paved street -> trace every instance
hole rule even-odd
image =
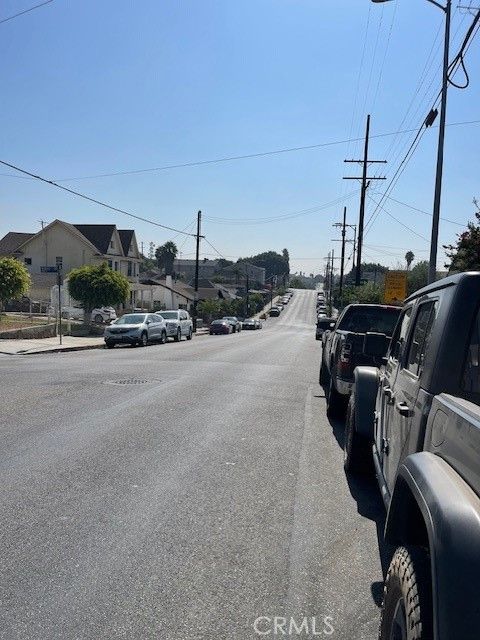
[[[320,343],[314,339],[315,292],[298,290],[280,317],[267,320],[263,330],[228,336],[202,336],[177,344],[44,355],[0,356],[2,422],[0,434],[1,502],[0,593],[0,639],[136,639],[187,640],[195,638],[239,640],[258,638],[253,625],[258,617],[316,617],[316,634],[325,630],[321,619],[330,615],[334,639],[371,640],[377,634],[382,574],[377,528],[381,527],[382,507],[373,484],[348,484],[342,469],[341,425],[331,425],[326,417],[324,396],[318,384]],[[264,618],[256,627],[274,637],[272,625]]]

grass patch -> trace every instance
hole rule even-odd
[[[48,324],[48,317],[33,317],[31,318],[27,316],[11,315],[0,314],[0,331],[4,331]],[[51,317],[50,322],[55,321]]]

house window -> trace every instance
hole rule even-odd
[[[115,261],[114,266],[114,270],[117,271],[118,271],[118,263],[119,262]]]
[[[132,276],[132,264],[133,263],[129,262],[127,264],[127,276]]]
[[[113,265],[112,261],[113,260],[108,260],[108,266],[111,270]]]
[[[25,257],[27,258],[24,258],[24,261],[26,265],[32,265],[32,260],[33,259]]]
[[[114,243],[112,239],[110,242],[110,248],[114,249],[112,248],[114,248]]]

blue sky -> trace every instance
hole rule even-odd
[[[160,2],[153,0],[56,0],[48,5],[0,25],[2,159],[54,180],[191,162],[343,140],[363,136],[366,113],[372,113],[371,136],[419,127],[439,90],[443,13],[424,0],[401,0],[377,5],[365,0],[241,0],[183,0]],[[181,229],[193,222],[198,208],[204,213],[203,232],[218,251],[226,257],[250,255],[263,250],[289,248],[293,271],[320,272],[329,249],[339,252],[339,232],[330,226],[341,218],[345,198],[360,186],[341,177],[361,169],[342,161],[362,154],[361,142],[215,164],[122,176],[68,180],[62,184],[154,221]],[[121,228],[135,228],[139,241],[161,244],[175,235],[154,226],[137,222],[37,182],[3,175],[0,179],[0,232],[39,230],[39,220],[63,219],[75,223],[115,223]],[[442,216],[464,225],[473,214],[472,197],[479,196],[479,124],[447,127]],[[410,231],[381,211],[365,238],[364,258],[395,266],[410,248],[419,260],[428,257],[431,217],[386,198],[383,206]],[[390,197],[429,212],[432,208],[438,129],[428,129]],[[465,58],[471,81],[467,90],[450,89],[447,123],[480,120],[479,39],[475,39]],[[388,180],[371,185],[370,196],[378,201],[412,139],[412,134],[371,138],[371,157],[389,162],[373,169],[386,175]],[[473,16],[454,7],[452,42],[452,58]],[[36,1],[10,0],[2,2],[0,19],[34,5]],[[451,242],[462,226],[441,222],[440,242]],[[349,223],[358,222],[358,192],[346,199]],[[175,237],[184,257],[193,257],[193,238]],[[290,218],[264,223],[259,220],[307,210],[317,210]],[[204,255],[216,255],[212,248],[203,243]],[[367,220],[376,207],[369,199]]]

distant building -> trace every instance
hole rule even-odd
[[[250,282],[250,286],[257,284],[261,286],[265,286],[265,279],[266,269],[247,262],[239,261],[220,270],[217,275],[221,276],[227,282],[239,285],[245,283],[247,274]]]
[[[182,278],[185,282],[190,283],[195,277],[195,269],[196,261],[188,259],[175,259],[173,263],[173,271],[177,276]],[[216,273],[218,269],[218,260],[210,260],[205,258],[199,262],[199,278],[206,279],[213,277]]]

